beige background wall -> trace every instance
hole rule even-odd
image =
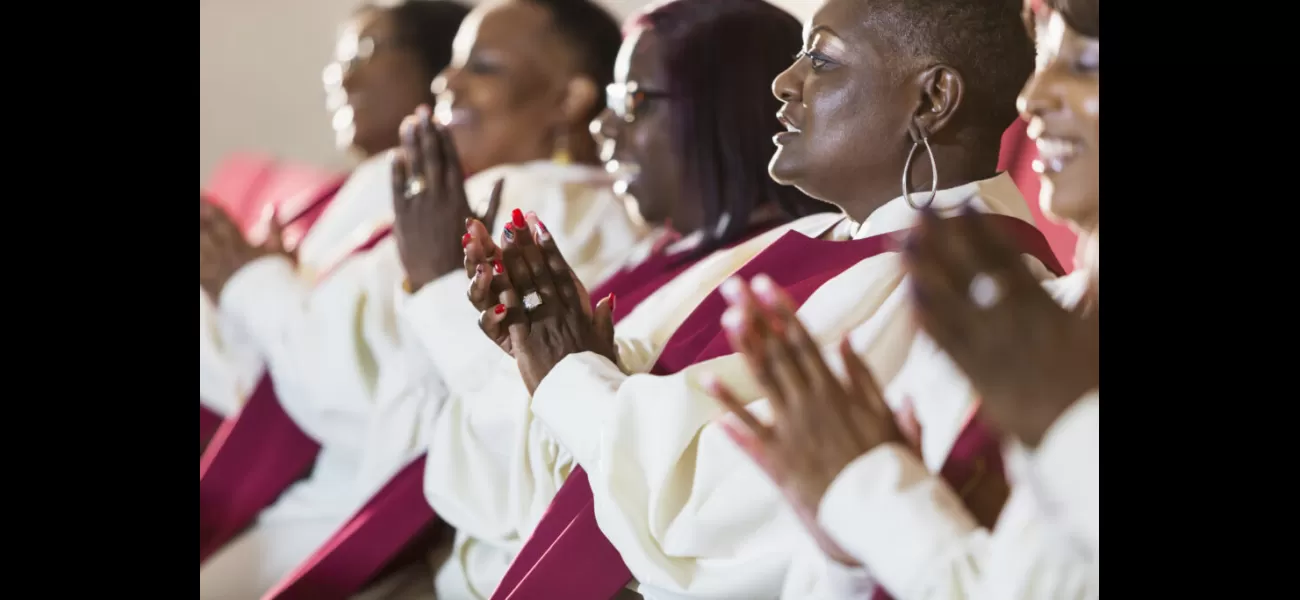
[[[332,51],[336,28],[360,2],[356,0],[200,0],[200,182],[205,182],[217,162],[228,153],[240,150],[259,150],[286,158],[326,165],[345,166],[348,161],[335,151],[321,84],[321,71]],[[820,0],[773,0],[803,20],[820,4]],[[648,3],[644,0],[604,0],[619,19]]]

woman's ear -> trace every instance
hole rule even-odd
[[[964,94],[964,82],[960,74],[954,68],[941,64],[929,68],[917,75],[920,92],[920,100],[913,120],[923,135],[931,137],[944,128],[952,119],[961,104]]]
[[[572,124],[581,123],[585,127],[590,115],[594,113],[600,96],[596,83],[587,76],[577,75],[569,80],[565,89],[565,93],[561,106],[561,111],[566,122]]]

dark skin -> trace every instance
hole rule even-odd
[[[415,115],[403,123],[401,132],[402,142],[401,151],[393,156],[392,179],[395,220],[393,232],[411,291],[415,292],[433,280],[459,269],[463,261],[463,246],[469,242],[462,226],[466,220],[477,216],[471,208],[464,191],[464,176],[452,138],[447,130],[432,123],[431,110],[426,106],[421,106]],[[414,177],[426,182],[420,194],[408,195],[408,184]],[[484,216],[490,220],[495,218],[499,197],[494,197]]]
[[[456,38],[452,63],[431,85],[438,98],[438,125],[432,123],[426,110],[408,119],[411,134],[402,140],[403,169],[394,166],[395,232],[412,291],[466,264],[464,251],[475,238],[475,230],[468,227],[468,219],[494,221],[500,196],[495,194],[485,215],[477,215],[468,206],[463,187],[464,176],[497,166],[550,158],[561,135],[576,161],[594,161],[594,144],[585,131],[585,119],[597,98],[593,81],[577,72],[575,54],[551,29],[550,14],[542,6],[519,0],[503,0],[479,5],[465,20]],[[404,202],[407,174],[421,173],[429,184],[416,202]],[[465,266],[470,275],[479,263],[490,267],[499,254],[483,228],[477,246],[488,249],[481,262]],[[574,130],[583,131],[579,137],[567,135]]]
[[[981,397],[980,415],[1006,434],[1013,435],[1031,447],[1036,446],[1053,422],[1080,397],[1099,386],[1099,314],[1094,302],[1084,301],[1076,311],[1068,311],[1056,303],[1022,261],[1020,252],[976,218],[941,219],[928,212],[909,240],[904,255],[912,280],[918,322],[963,370]],[[972,280],[980,273],[993,277],[1002,291],[1002,299],[986,309],[975,303],[969,292]]]
[[[880,35],[870,2],[828,0],[808,24],[804,52],[773,84],[773,91],[785,104],[779,116],[790,131],[776,136],[777,150],[769,166],[774,180],[795,185],[809,195],[837,204],[860,223],[877,208],[900,195],[899,178],[914,142],[927,137],[941,170],[938,185],[942,189],[995,175],[997,145],[972,144],[983,128],[959,115],[966,82],[954,68],[902,55]],[[830,374],[817,347],[794,316],[794,308],[779,290],[768,289],[755,296],[738,281],[724,325],[735,348],[747,356],[755,376],[763,383],[776,414],[773,426],[759,424],[725,388],[714,388],[721,402],[738,417],[738,441],[772,476],[829,556],[851,565],[853,561],[831,543],[815,522],[820,501],[831,481],[855,458],[886,443],[906,441],[867,369],[847,347],[840,348],[851,380],[846,386]],[[1002,477],[985,476],[966,494],[965,503],[979,522],[991,527],[1004,504],[1009,488]],[[931,177],[928,161],[922,156],[911,168],[911,190],[930,190]]]
[[[339,40],[340,61],[327,69],[337,76],[337,88],[327,87],[327,92],[344,94],[353,116],[345,128],[352,132],[343,142],[368,157],[398,145],[398,123],[428,96],[426,85],[428,77],[416,56],[397,43],[391,15],[386,11],[376,9],[363,12],[349,22]],[[270,227],[266,240],[260,245],[248,241],[230,217],[218,207],[201,199],[201,286],[216,300],[233,274],[257,258],[271,254],[281,254],[296,262],[296,256],[284,246],[278,214],[267,215]],[[368,57],[358,56],[354,50],[362,39],[373,45],[373,51]]]
[[[263,257],[278,254],[285,256],[296,263],[296,255],[285,248],[278,216],[272,213],[269,219],[270,226],[266,239],[260,244],[255,244],[247,240],[239,228],[225,211],[211,201],[201,196],[200,203],[200,285],[214,301],[218,302],[226,285],[236,272],[253,261]]]
[[[954,68],[899,54],[898,50],[880,34],[882,26],[872,19],[872,2],[855,0],[828,0],[808,23],[803,55],[773,82],[773,93],[786,104],[780,112],[787,125],[799,131],[780,134],[768,171],[777,182],[793,185],[813,197],[836,204],[859,223],[881,205],[901,195],[899,177],[914,141],[927,136],[940,169],[939,189],[994,176],[997,164],[997,144],[970,144],[984,130],[1001,130],[973,122],[979,117],[958,115],[967,82]],[[932,176],[923,149],[918,149],[911,171],[911,190],[929,191]]]
[[[592,309],[589,295],[556,247],[545,225],[533,215],[524,215],[516,209],[501,236],[500,250],[504,269],[493,277],[501,284],[500,303],[483,313],[479,322],[487,335],[513,355],[530,396],[554,366],[575,348],[595,352],[617,364],[612,317],[615,299],[611,296],[602,299]],[[543,303],[532,311],[524,310],[522,300],[528,293],[535,291]]]
[[[669,223],[679,232],[692,232],[703,226],[703,212],[697,204],[679,202],[682,167],[672,145],[670,109],[664,98],[647,98],[636,107],[631,124],[607,109],[599,119],[601,133],[612,143],[612,159],[622,164],[636,165],[640,173],[628,183],[627,193],[636,199],[639,212],[646,222],[658,225]],[[635,84],[639,89],[668,92],[668,77],[661,59],[658,36],[652,29],[640,28],[630,33],[623,45],[615,69],[615,84]]]
[[[982,396],[981,416],[994,426],[1031,447],[1037,446],[1053,423],[1082,395],[1099,387],[1099,144],[1097,41],[1072,31],[1056,13],[1048,10],[1035,16],[1040,50],[1038,69],[1022,91],[1018,104],[1034,139],[1073,142],[1073,152],[1062,153],[1040,156],[1041,165],[1043,209],[1064,218],[1081,236],[1081,266],[1091,273],[1090,289],[1075,310],[1062,309],[1029,273],[1014,249],[975,219],[940,220],[927,215],[910,242],[904,256],[913,279],[916,314],[921,324],[964,372]],[[1000,301],[987,309],[976,305],[969,295],[970,283],[978,273],[992,276],[1003,293]]]
[[[338,142],[345,147],[350,147],[367,158],[399,145],[398,131],[405,117],[430,98],[428,83],[432,78],[416,54],[403,46],[397,38],[397,29],[390,12],[380,9],[370,9],[360,13],[347,24],[337,43],[337,61],[326,68],[327,94],[342,93],[345,103],[337,109],[335,126],[340,135]],[[340,122],[340,115],[346,116],[349,111],[352,118]],[[372,49],[367,55],[364,48]],[[364,47],[359,54],[358,46]]]
[[[550,158],[560,143],[567,147],[575,163],[596,163],[596,148],[587,131],[588,120],[602,92],[590,78],[578,73],[578,56],[553,29],[549,12],[542,6],[522,0],[498,0],[477,5],[462,24],[454,43],[452,63],[433,81],[432,88],[437,97],[436,112],[441,123],[448,126],[466,172],[473,174],[496,166]]]
[[[773,479],[827,556],[850,566],[860,564],[840,549],[817,522],[818,509],[827,490],[841,471],[857,458],[885,444],[895,443],[920,457],[920,427],[909,409],[896,416],[885,401],[879,384],[845,338],[838,349],[847,378],[843,381],[832,373],[815,341],[796,317],[797,308],[786,293],[761,274],[749,285],[738,279],[729,281],[725,295],[731,307],[723,317],[723,327],[733,348],[742,354],[773,408],[773,423],[763,424],[745,408],[745,402],[716,380],[706,380],[706,386],[735,419],[720,422],[726,433]],[[962,501],[979,523],[992,528],[1009,492],[1004,479],[985,476],[966,489]]]

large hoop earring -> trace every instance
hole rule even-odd
[[[938,176],[937,165],[928,140],[928,136],[921,135],[919,143],[915,141],[909,152],[902,175],[901,185],[904,199],[914,210],[921,210],[929,207],[933,202],[937,192]],[[932,186],[929,197],[923,205],[918,206],[913,200],[909,191],[909,179],[911,162],[917,147],[923,143],[931,165],[932,173]]]

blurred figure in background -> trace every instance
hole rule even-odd
[[[393,246],[382,242],[394,219],[389,166],[381,153],[398,145],[397,124],[421,103],[431,101],[428,84],[450,59],[452,38],[468,9],[443,0],[410,0],[393,6],[365,6],[357,11],[340,36],[336,62],[326,69],[326,84],[336,104],[342,93],[346,100],[334,113],[340,141],[364,158],[292,254],[284,251],[272,226],[269,247],[253,247],[220,209],[201,203],[201,287],[217,305],[222,335],[205,341],[217,350],[201,353],[201,384],[207,371],[232,374],[212,397],[224,396],[232,409],[242,402],[264,367],[273,381],[279,404],[303,432],[322,446],[309,478],[296,484],[258,516],[256,524],[200,565],[200,598],[258,598],[321,544],[364,500],[394,461],[369,458],[366,441],[379,400],[408,388],[411,376],[403,367],[400,339],[392,327],[394,294],[402,277]],[[222,446],[212,464],[238,454],[240,449]],[[237,489],[206,490],[201,479],[201,493],[235,497]],[[276,460],[276,456],[245,456],[234,460]]]
[[[621,262],[648,233],[613,193],[613,181],[601,166],[587,125],[603,109],[603,90],[612,80],[615,60],[622,37],[615,19],[592,0],[492,0],[478,5],[459,29],[451,65],[433,83],[438,102],[432,116],[422,111],[407,123],[409,134],[394,172],[394,186],[402,191],[395,229],[410,292],[402,294],[404,322],[427,350],[431,369],[441,376],[451,396],[464,396],[478,389],[501,352],[479,332],[477,311],[466,301],[467,280],[477,265],[466,263],[463,247],[473,238],[465,219],[474,218],[481,236],[510,234],[510,230],[526,230],[528,213],[550,224],[554,242],[567,251],[575,271],[594,282]],[[490,258],[484,264],[489,275],[501,266]],[[490,201],[499,184],[498,204]]]
[[[410,0],[388,7],[363,5],[344,27],[336,44],[335,59],[325,69],[323,79],[339,148],[362,159],[339,192],[302,211],[320,215],[295,247],[298,264],[309,278],[327,271],[362,241],[352,237],[369,234],[378,225],[391,223],[392,215],[388,166],[380,154],[398,145],[398,126],[420,103],[432,101],[429,83],[450,61],[452,37],[469,9],[457,2],[442,0]],[[215,280],[206,292],[201,285],[200,315],[201,333],[200,399],[204,405],[227,418],[238,411],[262,373],[263,361],[252,342],[233,328],[221,326],[215,307],[221,280]],[[280,225],[300,215],[277,214]],[[229,267],[218,271],[234,273]]]
[[[335,525],[335,536],[283,582],[287,594],[327,589],[341,596],[355,592],[376,573],[358,572],[354,552],[372,555],[408,546],[432,517],[420,487],[428,428],[446,400],[484,360],[483,351],[499,352],[477,332],[474,313],[465,306],[466,219],[496,222],[506,236],[514,225],[525,229],[523,209],[556,220],[555,240],[575,253],[584,272],[600,273],[627,254],[644,233],[614,196],[609,178],[598,165],[586,124],[601,110],[600,91],[609,82],[620,37],[616,23],[598,4],[585,0],[509,0],[482,3],[468,15],[457,34],[451,65],[433,82],[439,124],[430,105],[420,105],[400,126],[400,149],[391,156],[388,182],[394,210],[393,234],[344,267],[366,278],[364,294],[329,313],[330,321],[317,328],[337,330],[341,337],[316,336],[319,343],[338,355],[318,373],[320,400],[348,394],[372,400],[368,415],[347,415],[323,401],[314,416],[293,415],[296,420],[349,418],[367,428],[350,439],[361,467],[347,492],[370,497],[364,518]],[[380,374],[370,396],[353,391],[323,388],[334,380],[328,369],[347,371],[368,365]],[[340,309],[355,308],[365,321],[362,335],[344,339],[342,329],[355,321]],[[498,215],[503,193],[517,209]],[[351,564],[347,577],[332,572],[337,564]],[[404,526],[370,527],[390,518]]]
[[[1019,97],[1019,108],[1040,151],[1035,168],[1041,175],[1041,201],[1044,212],[1062,220],[1079,233],[1078,270],[1065,277],[1046,283],[1046,290],[1028,284],[1019,266],[1006,260],[1005,250],[991,244],[977,245],[963,257],[932,247],[913,269],[931,276],[916,281],[935,302],[919,312],[926,327],[970,379],[983,398],[981,415],[1009,437],[1008,461],[1025,492],[1025,501],[1069,533],[1083,557],[1099,563],[1099,0],[1044,0],[1032,2],[1032,24],[1038,40],[1038,69]],[[1006,597],[1010,585],[1030,581],[1016,570],[1032,557],[1006,551],[993,597]],[[975,303],[968,282],[976,279],[995,282],[992,302]],[[982,358],[996,353],[1017,358],[995,366]],[[986,239],[977,231],[965,232],[967,239]]]

